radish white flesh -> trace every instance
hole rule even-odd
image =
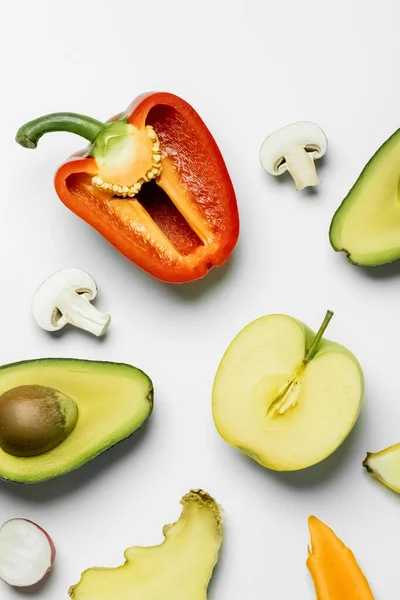
[[[0,578],[9,585],[17,587],[26,587],[34,585],[41,581],[51,568],[55,557],[55,548],[53,542],[46,532],[33,522],[23,519],[13,519],[5,523],[0,529]]]

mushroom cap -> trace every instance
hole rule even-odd
[[[260,159],[262,167],[269,173],[273,175],[279,175],[286,171],[286,163],[278,164],[284,159],[285,155],[297,147],[302,148],[315,159],[319,159],[327,152],[328,142],[326,135],[320,126],[312,122],[304,121],[299,121],[284,127],[270,134],[264,141],[260,150]]]
[[[97,287],[95,281],[88,273],[81,269],[73,267],[61,270],[55,273],[43,282],[37,290],[32,300],[32,315],[37,324],[42,328],[48,331],[56,331],[61,329],[66,325],[67,320],[63,318],[60,310],[57,305],[58,300],[68,294],[85,294],[89,300],[93,300],[97,294]]]

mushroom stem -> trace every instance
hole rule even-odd
[[[308,152],[303,148],[299,147],[295,147],[285,153],[284,157],[287,167],[294,180],[296,188],[299,191],[310,186],[315,186],[319,184],[319,180],[314,162],[313,154]]]
[[[85,330],[97,336],[104,335],[110,323],[111,317],[101,312],[91,304],[89,295],[85,293],[78,294],[74,292],[67,291],[57,301],[57,309],[62,314],[61,318],[57,319],[57,324],[63,326],[68,323]]]

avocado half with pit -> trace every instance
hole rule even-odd
[[[127,364],[71,359],[54,359],[50,358],[20,362],[0,367],[0,478],[16,482],[32,484],[62,475],[83,465],[139,429],[151,414],[153,406],[153,383],[143,371]]]
[[[400,258],[400,129],[383,144],[367,164],[356,182],[333,217],[330,228],[330,241],[334,250],[344,252],[351,263],[363,266],[376,266],[391,262]]]

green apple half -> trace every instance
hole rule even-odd
[[[350,433],[358,417],[363,397],[364,381],[362,369],[354,355],[343,346],[322,338],[333,313],[328,311],[324,321],[316,335],[305,324],[289,316],[277,314],[259,318],[244,328],[233,341],[223,356],[216,375],[213,388],[213,418],[220,435],[230,444],[239,448],[267,468],[279,471],[287,471],[303,469],[319,462],[334,452]]]

